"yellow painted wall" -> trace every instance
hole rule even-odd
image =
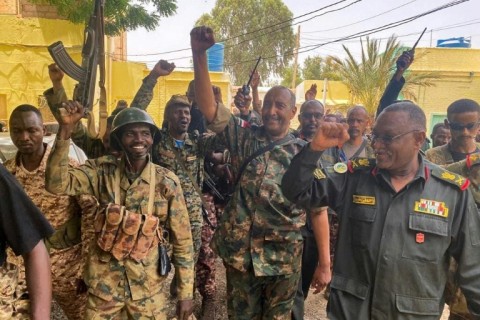
[[[62,20],[55,20],[32,18],[19,18],[15,16],[0,15],[0,119],[6,120],[16,106],[26,103],[40,107],[43,112],[48,109],[41,99],[43,91],[51,86],[48,75],[48,66],[52,61],[46,46],[61,39],[73,57],[79,60],[81,48],[77,46],[83,42],[83,28]],[[65,80],[66,88],[72,88],[73,81]],[[54,120],[47,116],[46,121]]]
[[[416,48],[416,54],[417,58],[409,69],[414,73],[425,72],[436,72],[441,78],[434,80],[435,86],[429,87],[417,88],[417,102],[424,110],[427,116],[427,125],[430,133],[432,116],[435,114],[441,115],[446,114],[447,107],[454,101],[463,98],[468,98],[480,102],[480,49],[452,48]]]

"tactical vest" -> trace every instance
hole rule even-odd
[[[138,262],[147,257],[151,250],[156,249],[159,242],[164,240],[160,231],[159,218],[153,215],[153,210],[155,190],[155,169],[152,164],[150,176],[151,175],[147,214],[142,214],[130,211],[120,204],[120,169],[117,168],[115,174],[115,203],[110,203],[104,208],[98,212],[95,218],[94,225],[97,241],[97,245],[104,251],[109,252],[118,260],[123,260],[128,257],[133,259]]]

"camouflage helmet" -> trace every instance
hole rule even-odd
[[[120,135],[122,127],[131,124],[139,123],[146,124],[150,126],[153,139],[153,144],[159,143],[160,137],[160,132],[158,128],[149,114],[143,110],[136,108],[126,108],[118,113],[113,120],[112,127],[110,134],[110,145],[112,149],[116,150],[121,151],[122,149],[120,145],[121,137]]]

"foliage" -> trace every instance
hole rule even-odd
[[[293,63],[282,70],[281,77],[282,78],[281,85],[282,85],[288,88],[290,88],[292,84],[293,76]],[[296,85],[297,85],[304,81],[303,76],[302,78],[301,70],[297,64],[296,83],[295,81]]]
[[[353,102],[362,104],[368,110],[371,115],[374,115],[379,102],[384,91],[396,67],[396,61],[404,49],[397,40],[395,36],[391,36],[387,42],[384,51],[380,53],[380,45],[382,43],[378,40],[370,40],[367,36],[365,44],[361,39],[361,58],[358,62],[349,49],[345,45],[343,48],[347,56],[344,60],[337,57],[333,57],[333,61],[338,65],[340,75],[352,94]],[[414,97],[412,88],[415,86],[428,86],[432,85],[431,80],[437,77],[433,74],[418,74],[414,75],[407,73],[405,75],[406,83],[403,92],[411,98]]]
[[[167,17],[175,14],[177,7],[176,0],[140,0],[136,1],[126,0],[106,0],[104,9],[105,23],[105,32],[109,35],[117,35],[124,31],[130,31],[142,27],[151,31],[157,27],[160,21],[161,17]],[[93,11],[94,5],[94,0],[29,0],[33,3],[38,4],[48,4],[56,7],[59,14],[74,23],[86,23]],[[153,7],[153,10],[148,11],[148,7]]]
[[[302,69],[303,78],[311,80],[321,80],[326,78],[329,80],[341,80],[342,78],[339,72],[339,65],[335,62],[333,57],[329,56],[325,58],[320,56],[309,57],[304,60],[304,65]]]
[[[259,63],[258,71],[262,79],[280,75],[283,70],[292,58],[292,52],[295,43],[295,39],[290,22],[281,24],[280,23],[292,19],[293,15],[281,0],[245,0],[241,1],[233,0],[218,0],[210,14],[204,14],[197,20],[196,25],[205,25],[211,27],[214,31],[217,42],[224,42],[225,48],[225,69],[231,74],[232,82],[238,85],[246,83],[259,55],[266,58]],[[263,28],[267,29],[257,32],[253,32]],[[280,24],[270,28],[265,28],[276,24]]]

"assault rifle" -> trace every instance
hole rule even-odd
[[[85,115],[88,119],[88,131],[89,135],[95,138],[101,138],[105,132],[107,114],[106,109],[106,96],[104,84],[105,71],[104,32],[104,0],[95,0],[93,13],[90,18],[84,32],[84,40],[82,50],[82,62],[81,67],[70,57],[61,41],[55,42],[48,47],[49,52],[55,62],[62,71],[79,83],[75,87],[73,100],[78,101],[85,107]],[[96,132],[94,119],[92,111],[95,92],[95,85],[97,73],[97,66],[100,70],[100,77],[99,81],[100,91],[100,132]]]

